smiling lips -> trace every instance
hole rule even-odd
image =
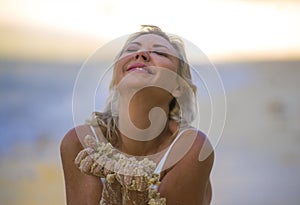
[[[150,74],[152,74],[151,70],[150,70],[146,64],[140,63],[134,63],[128,67],[126,71],[129,72],[142,72]]]

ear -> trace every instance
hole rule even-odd
[[[172,95],[176,98],[181,96],[183,92],[183,89],[180,85],[172,91]]]

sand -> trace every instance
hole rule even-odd
[[[61,204],[65,203],[63,176],[58,153],[58,145],[53,142],[49,142],[43,145],[43,149],[37,144],[26,145],[25,143],[21,144],[15,146],[13,154],[0,157],[1,170],[0,183],[0,205],[15,205],[19,204],[28,205],[33,205],[44,204],[46,205]]]

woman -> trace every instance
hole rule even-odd
[[[196,89],[191,80],[191,76],[182,41],[178,37],[168,35],[155,26],[143,26],[142,30],[130,36],[116,59],[113,77],[110,88],[111,96],[103,113],[94,112],[90,123],[71,129],[64,137],[61,144],[61,155],[65,179],[67,204],[96,204],[123,205],[137,204],[200,205],[209,204],[211,200],[211,186],[209,178],[214,158],[213,152],[205,135],[190,126],[193,117],[194,97]],[[208,150],[209,155],[201,157],[203,150]],[[161,109],[154,111],[157,106]]]

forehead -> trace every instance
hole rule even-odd
[[[164,47],[166,48],[173,53],[177,53],[177,52],[174,47],[170,44],[170,42],[163,37],[156,34],[144,34],[132,40],[128,45],[134,44],[143,46],[151,48],[156,47]]]
[[[139,36],[131,41],[130,43],[134,42],[145,43],[150,43],[148,44],[159,43],[169,45],[171,46],[171,44],[163,37],[156,34],[143,34]]]

